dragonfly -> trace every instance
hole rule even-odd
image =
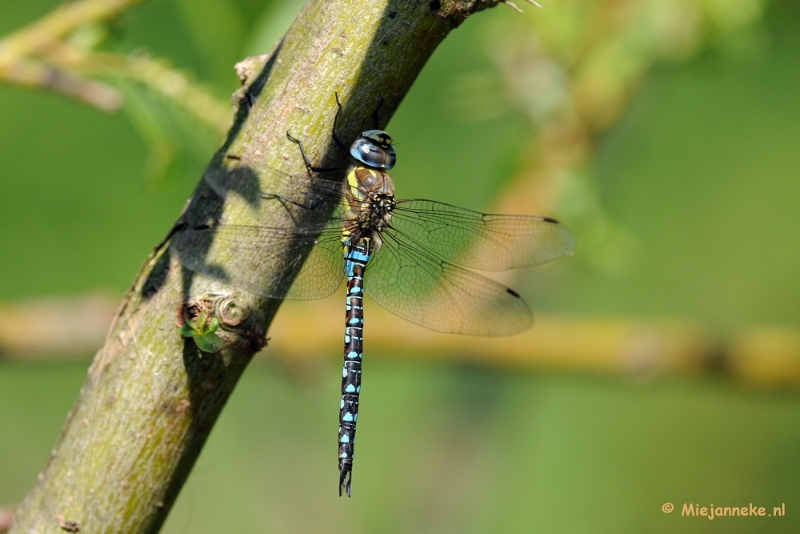
[[[344,182],[322,178],[322,174],[343,168],[314,167],[300,141],[287,133],[287,138],[297,144],[308,171],[306,175],[291,175],[272,168],[269,172],[276,191],[305,191],[303,198],[294,198],[278,192],[259,192],[259,206],[272,199],[291,212],[294,223],[285,227],[227,224],[219,220],[187,225],[173,236],[171,246],[185,267],[195,272],[218,277],[235,286],[269,298],[306,300],[327,297],[335,292],[346,277],[344,352],[338,435],[339,495],[351,496],[353,458],[361,387],[365,293],[387,310],[411,322],[438,332],[487,336],[505,336],[522,332],[532,325],[532,312],[517,292],[471,270],[498,271],[544,264],[574,252],[575,238],[569,228],[551,217],[486,214],[431,200],[417,199],[396,199],[393,181],[388,171],[396,164],[396,154],[390,134],[378,129],[366,130],[348,148],[336,133],[341,107],[337,111],[332,130],[333,141],[352,158]],[[205,174],[211,188],[222,196],[236,189],[230,174]],[[321,217],[306,217],[317,212]]]

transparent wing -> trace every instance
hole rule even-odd
[[[272,298],[302,300],[323,298],[335,292],[343,278],[343,257],[341,241],[341,221],[333,221],[321,233],[319,228],[301,229],[286,229],[251,226],[217,225],[190,226],[178,232],[173,236],[170,247],[185,267],[193,271],[225,281],[235,286],[260,295]]]
[[[322,298],[332,294],[341,285],[344,274],[344,262],[341,243],[342,227],[341,210],[337,209],[329,222],[305,223],[297,227],[281,228],[229,225],[219,223],[194,225],[190,224],[176,232],[170,243],[170,250],[187,269],[227,282],[232,285],[266,297],[283,299],[306,300]]]
[[[292,282],[284,298],[292,300],[306,300],[323,298],[331,295],[339,288],[344,277],[344,269],[343,250],[341,240],[341,231],[334,233],[330,232],[321,235],[312,249],[297,275]]]
[[[532,312],[521,298],[510,289],[494,281],[440,259],[403,241],[392,229],[383,233],[383,245],[367,266],[364,283],[364,291],[387,310],[411,322],[439,332],[492,336],[509,335],[527,330],[532,324]]]
[[[575,238],[569,228],[553,219],[535,216],[501,215],[486,214],[434,201],[414,199],[398,201],[392,217],[392,225],[400,240],[411,242],[437,256],[456,264],[481,270],[498,271],[521,267],[540,265],[572,253],[575,247]]]
[[[343,261],[341,235],[343,224],[341,206],[343,189],[342,183],[305,174],[291,175],[276,169],[267,169],[263,181],[270,191],[262,191],[259,177],[247,168],[230,161],[227,168],[210,171],[203,178],[222,199],[232,194],[243,199],[253,208],[255,220],[269,216],[269,211],[285,209],[295,226],[286,227],[244,226],[221,224],[188,224],[171,238],[171,250],[187,269],[213,277],[254,293],[268,297],[302,300],[322,298],[334,293],[343,280]]]

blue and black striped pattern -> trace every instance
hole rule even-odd
[[[360,243],[345,250],[345,268],[347,279],[346,314],[344,345],[344,361],[342,373],[342,391],[339,422],[339,469],[340,473],[339,492],[341,496],[343,488],[349,496],[351,492],[351,478],[359,400],[361,385],[363,342],[363,278],[365,269],[370,257],[371,243],[370,239],[365,239]]]

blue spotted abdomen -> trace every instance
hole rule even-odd
[[[359,398],[361,383],[363,344],[363,276],[371,251],[370,241],[364,238],[357,245],[345,248],[345,266],[347,277],[346,318],[344,344],[344,362],[342,374],[342,392],[340,408],[339,439],[339,469],[340,473],[339,488],[340,496],[343,488],[349,496],[351,491],[351,476]]]

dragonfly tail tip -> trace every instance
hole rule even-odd
[[[339,490],[339,495],[341,498],[343,488],[349,499],[351,496],[351,485],[352,471],[348,469],[340,471]]]

